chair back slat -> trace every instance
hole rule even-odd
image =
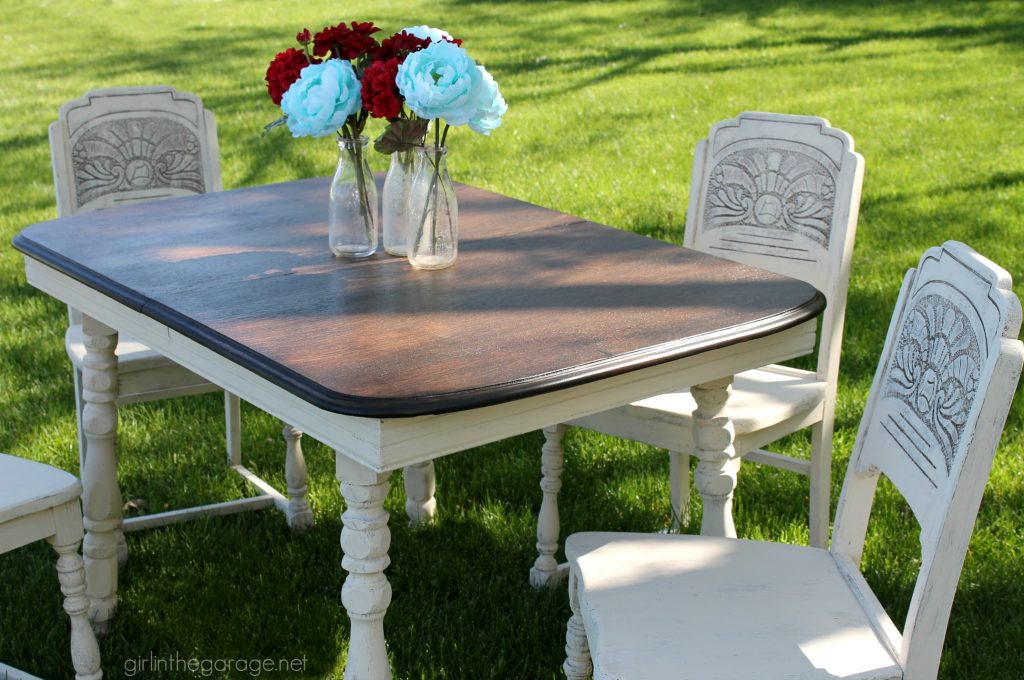
[[[832,551],[847,556],[859,564],[878,475],[883,473],[906,499],[920,525],[921,567],[904,631],[902,661],[925,670],[937,665],[953,596],[996,447],[1021,370],[1024,346],[1016,339],[1021,325],[1021,305],[1011,289],[1010,274],[960,243],[950,241],[925,253],[916,269],[906,276],[860,427],[836,516]]]
[[[214,118],[196,96],[166,87],[133,87],[95,90],[61,107],[57,121],[50,125],[50,145],[59,214],[63,216],[134,202],[221,190],[221,183]]]
[[[684,245],[808,282],[825,295],[828,305],[823,316],[820,346],[830,350],[819,353],[818,377],[834,381],[837,371],[854,236],[857,221],[863,172],[863,158],[855,152],[852,137],[816,117],[749,112],[715,125],[696,150]]]

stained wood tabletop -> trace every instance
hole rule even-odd
[[[406,261],[382,253],[358,262],[332,258],[327,246],[328,179],[320,178],[112,208],[28,226],[14,238],[15,248],[181,333],[325,410],[366,417],[397,417],[457,411],[516,399],[594,380],[776,332],[814,318],[824,307],[824,297],[809,285],[748,266],[601,225],[465,185],[457,185],[460,214],[459,258],[453,268],[434,272],[413,270]]]

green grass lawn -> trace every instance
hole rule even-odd
[[[266,63],[301,30],[349,19],[372,19],[389,31],[420,22],[445,27],[495,76],[510,106],[502,128],[488,139],[459,128],[449,138],[452,177],[591,220],[678,243],[682,239],[693,147],[713,123],[747,109],[820,115],[851,134],[867,163],[843,354],[834,475],[838,490],[902,276],[926,248],[951,238],[962,240],[1008,269],[1024,295],[1024,4],[1017,2],[669,2],[384,2],[326,3],[86,0],[35,2],[0,1],[0,241],[5,244],[24,226],[56,215],[46,130],[61,104],[95,87],[165,84],[196,93],[217,116],[224,186],[230,188],[329,174],[336,158],[331,142],[260,133],[278,113],[264,93]],[[349,627],[340,602],[340,503],[330,450],[306,439],[316,527],[300,539],[291,536],[279,514],[264,511],[131,535],[116,625],[100,645],[108,678],[129,677],[139,658],[305,659],[304,678],[342,677]],[[391,479],[393,603],[384,622],[397,678],[559,678],[567,607],[564,591],[535,593],[526,582],[534,554],[541,435],[532,433],[438,461],[438,522],[413,530],[403,520],[400,474]],[[1009,418],[953,608],[940,676],[944,678],[1020,678],[1024,662],[1024,402],[1018,397]],[[63,348],[64,306],[25,284],[20,254],[0,247],[0,450],[77,469],[71,373]],[[120,477],[125,498],[145,498],[151,511],[240,497],[248,491],[224,467],[221,400],[213,395],[122,408]],[[655,449],[571,430],[562,497],[562,529],[658,530],[668,524],[667,457]],[[72,677],[52,551],[41,543],[0,557],[0,660],[47,678]],[[902,622],[916,572],[916,525],[905,504],[883,486],[868,541],[864,572],[894,619]],[[742,473],[734,511],[738,530],[745,537],[805,542],[806,481],[749,464]],[[283,487],[283,445],[275,419],[248,407],[243,412],[244,447],[252,468]],[[780,450],[807,452],[809,438],[793,437]]]

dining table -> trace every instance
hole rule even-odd
[[[718,494],[729,500],[735,483],[728,405],[729,384],[734,373],[813,352],[816,318],[825,306],[823,295],[804,282],[458,183],[459,253],[454,267],[425,272],[382,252],[358,261],[332,257],[327,242],[328,177],[118,206],[26,226],[14,239],[31,285],[82,312],[86,344],[83,428],[89,451],[82,468],[89,615],[98,624],[112,621],[117,601],[117,543],[122,521],[117,478],[117,334],[124,333],[333,448],[344,507],[340,539],[345,577],[341,598],[351,623],[345,679],[374,680],[391,677],[383,621],[393,593],[385,573],[391,539],[384,504],[393,470],[415,466],[432,471],[431,460],[505,438],[566,422],[661,393],[696,385],[708,387],[693,392],[711,435],[702,437],[698,454],[722,470]],[[538,542],[550,562],[558,541],[557,515],[538,529]],[[559,468],[545,475],[545,497],[557,493]]]

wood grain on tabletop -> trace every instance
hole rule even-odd
[[[464,185],[457,185],[460,220],[459,259],[452,269],[421,272],[382,252],[361,262],[333,259],[326,243],[328,179],[320,178],[115,208],[29,226],[15,240],[16,247],[197,340],[326,409],[356,415],[413,415],[479,406],[605,376],[796,325],[821,312],[821,296],[809,285],[757,269],[591,222]]]

